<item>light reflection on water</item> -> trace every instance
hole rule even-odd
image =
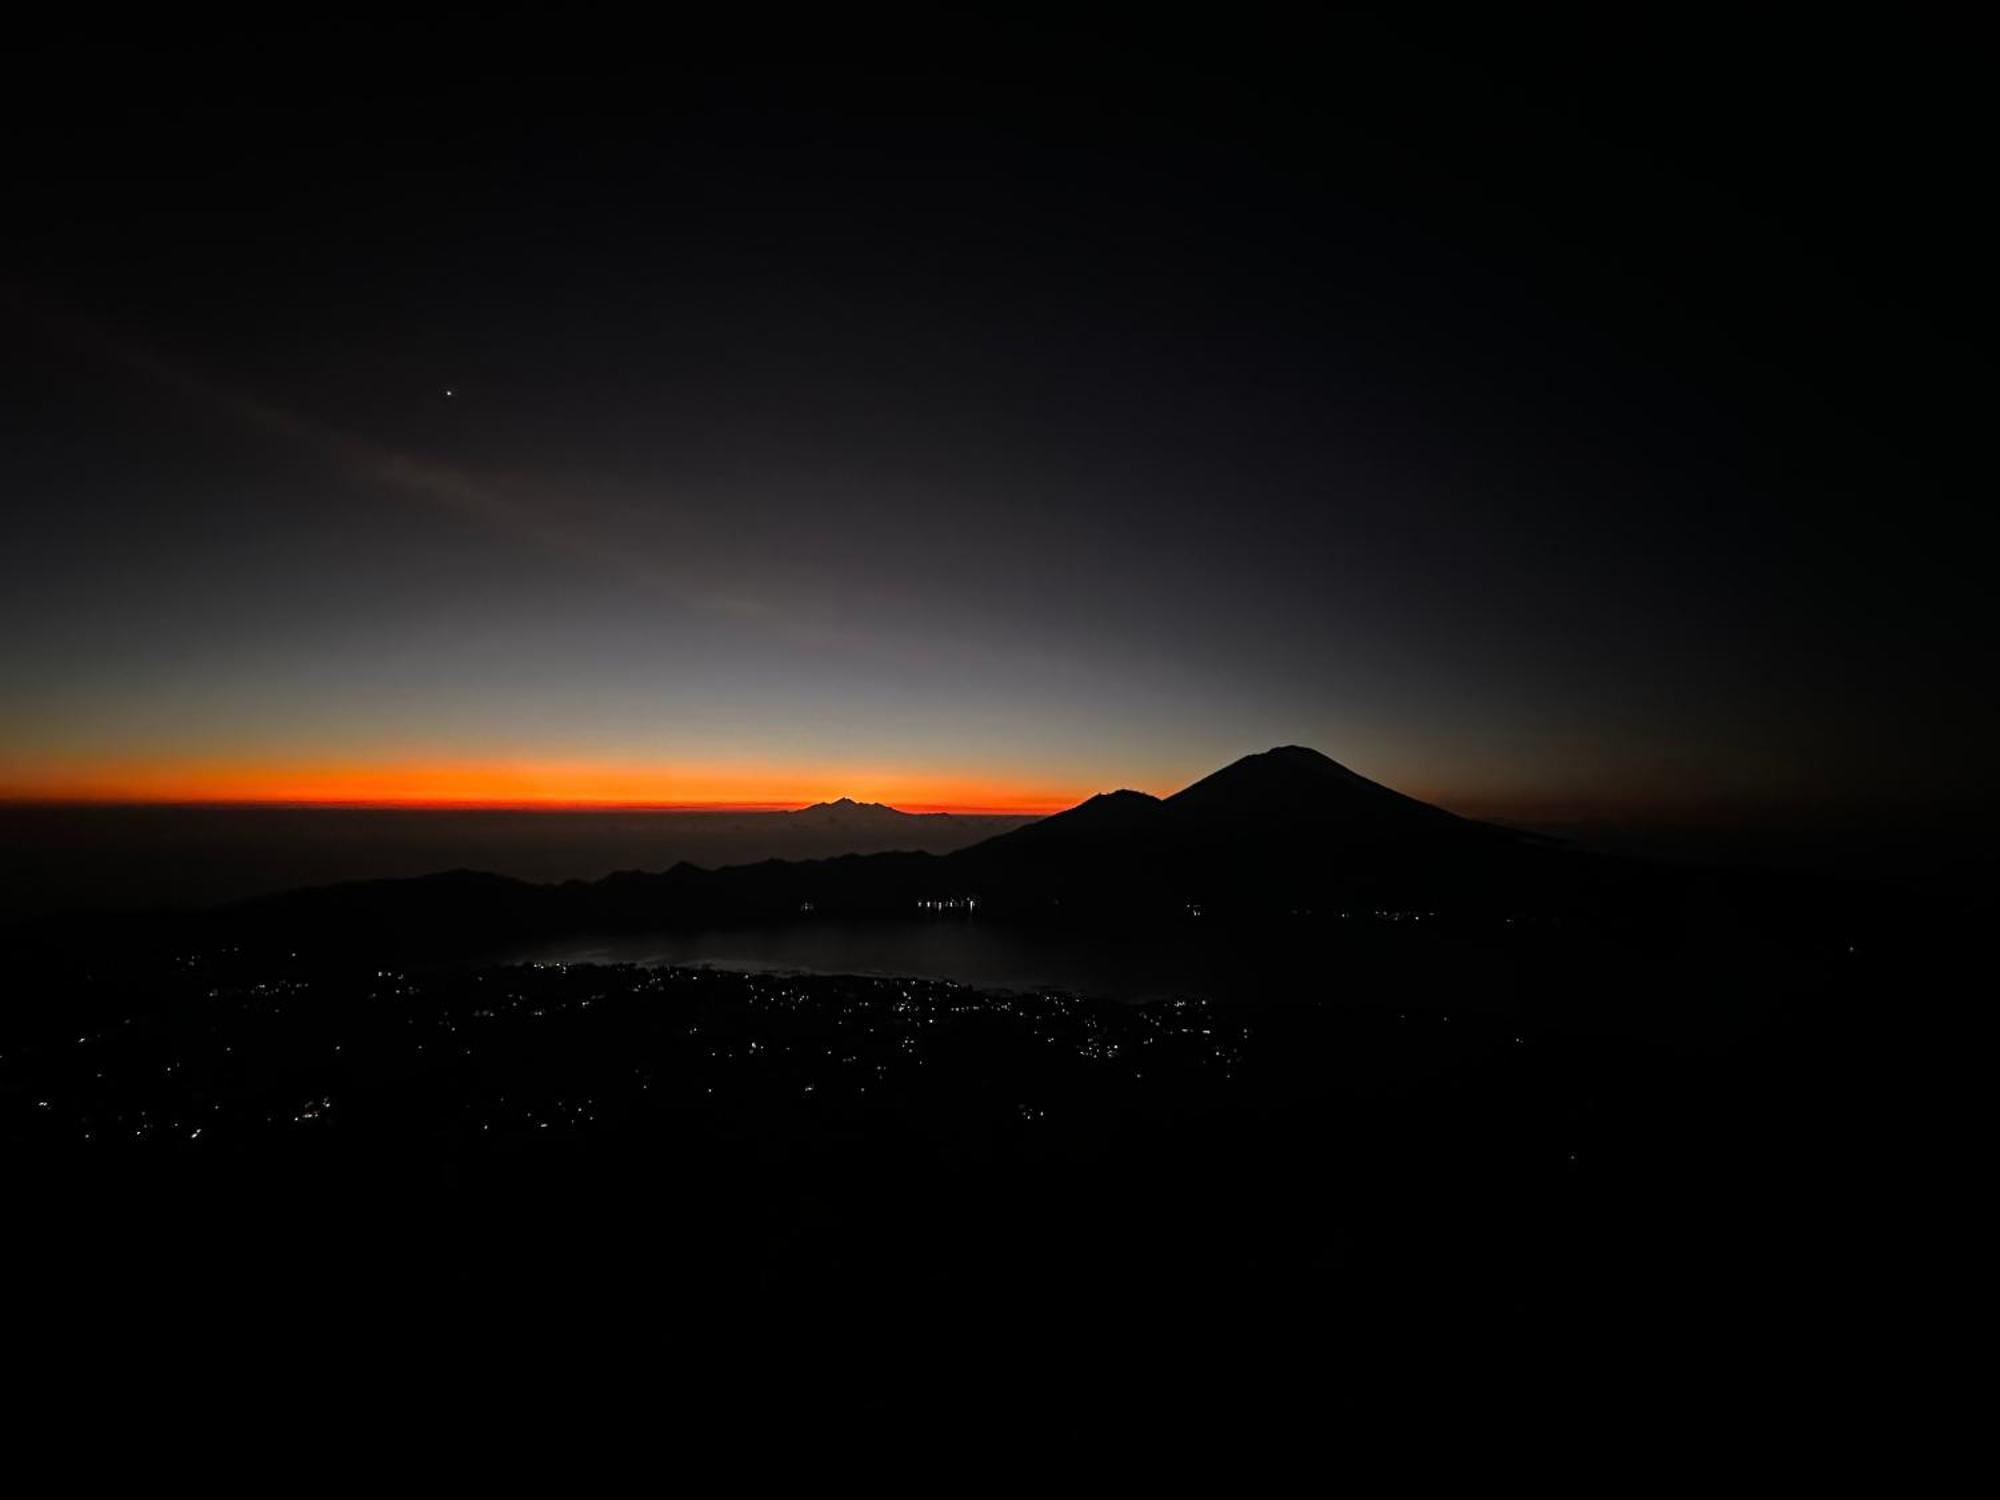
[[[813,920],[758,926],[593,936],[527,946],[501,956],[512,962],[701,965],[737,971],[880,975],[947,980],[980,988],[1025,991],[1053,989],[1135,1002],[1171,996],[1218,997],[1237,986],[1231,978],[1244,968],[1261,968],[1273,955],[1263,941],[1247,951],[1224,936],[1193,932],[1094,934],[975,921],[949,919],[913,922]]]
[[[1357,1000],[1416,983],[1489,988],[1494,978],[1489,956],[1440,946],[1410,933],[1380,934],[1310,923],[1232,927],[1206,919],[1144,930],[1091,931],[950,917],[910,921],[815,918],[761,925],[577,937],[526,945],[493,956],[504,962],[697,965],[735,971],[889,976],[943,980],[990,990],[1052,990],[1135,1003],[1175,997],[1229,1001],[1262,999]]]

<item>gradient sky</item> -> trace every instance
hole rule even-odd
[[[1433,30],[1356,18],[1188,35],[1077,30],[762,39],[687,30],[672,45],[482,12],[432,25],[100,40],[61,29],[23,45],[35,81],[0,105],[20,163],[1,249],[0,796],[784,803],[846,794],[918,807],[1051,808],[1116,785],[1168,792],[1246,751],[1305,742],[1395,787],[1474,813],[1850,806],[1984,796],[1992,727],[1977,493],[1940,473],[1925,439],[1955,412],[1913,388],[1942,331],[1889,249],[1950,234],[1907,50],[1876,34],[1707,32],[1651,20],[1585,35],[1550,23]]]

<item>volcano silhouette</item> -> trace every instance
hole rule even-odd
[[[1296,844],[1343,837],[1371,841],[1514,838],[1510,832],[1461,817],[1368,780],[1314,749],[1286,746],[1244,757],[1163,799],[1129,789],[1103,793],[1069,809],[960,852],[953,858],[969,858],[995,848],[1036,848],[1048,845],[1122,841],[1206,843],[1219,839],[1279,840]]]
[[[499,924],[544,930],[631,929],[685,922],[788,919],[802,913],[902,914],[939,908],[939,899],[974,897],[981,912],[1068,917],[1118,913],[1333,912],[1388,907],[1508,907],[1535,888],[1588,873],[1545,841],[1462,817],[1379,785],[1309,747],[1285,746],[1242,758],[1164,799],[1129,789],[1099,794],[1072,808],[949,854],[886,853],[703,869],[684,863],[661,873],[630,871],[550,888],[503,880],[505,903],[486,884],[394,882],[300,893],[263,904],[267,916],[288,909],[309,923],[335,916],[370,928],[401,914],[412,929],[473,931]],[[812,814],[864,814],[866,804],[808,809]]]
[[[1486,827],[1399,793],[1355,773],[1324,754],[1303,746],[1284,746],[1242,758],[1163,800],[1164,811],[1189,819],[1302,820],[1311,824],[1429,832],[1451,829],[1469,833]]]
[[[937,873],[968,890],[981,890],[1022,908],[1246,903],[1264,906],[1327,901],[1409,901],[1489,883],[1536,854],[1512,831],[1469,820],[1387,788],[1304,746],[1285,746],[1242,758],[1163,800],[1130,789],[1098,795],[1076,807],[942,858]]]

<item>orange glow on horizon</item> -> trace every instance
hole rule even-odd
[[[260,805],[486,810],[780,811],[845,797],[914,812],[1045,814],[1076,804],[1097,788],[1002,782],[963,775],[878,767],[818,768],[717,765],[629,766],[590,762],[494,762],[324,766],[203,763],[104,765],[58,771],[0,770],[0,801],[44,803]]]

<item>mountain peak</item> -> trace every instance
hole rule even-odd
[[[1317,750],[1306,746],[1291,744],[1274,747],[1267,751],[1245,757],[1245,760],[1267,760],[1305,764],[1319,764],[1337,767],[1339,763]]]
[[[1009,848],[1040,845],[1051,839],[1094,838],[1128,833],[1151,827],[1160,814],[1161,799],[1129,788],[1100,793],[1075,806],[994,838],[981,847]]]
[[[1076,806],[1041,821],[1045,823],[1060,819],[1094,822],[1109,819],[1127,819],[1134,816],[1144,816],[1161,805],[1161,799],[1147,793],[1126,788],[1095,794]]]
[[[874,815],[885,814],[904,816],[898,810],[883,804],[870,802],[859,802],[843,795],[834,801],[816,803],[798,811],[808,814],[842,814],[857,813]]]
[[[1237,760],[1166,799],[1167,806],[1181,813],[1207,817],[1294,818],[1350,824],[1429,822],[1433,824],[1461,822],[1453,815],[1394,791],[1352,771],[1314,748],[1287,744]]]

